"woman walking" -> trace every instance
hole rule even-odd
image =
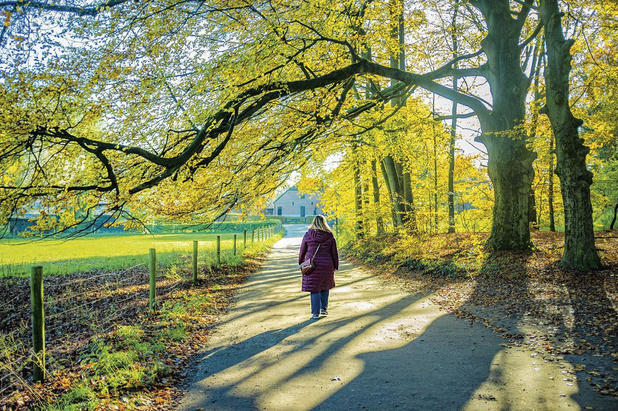
[[[328,306],[329,290],[335,286],[334,275],[334,271],[339,269],[339,257],[336,242],[332,232],[324,216],[318,214],[314,219],[312,224],[302,240],[299,257],[299,264],[312,258],[314,259],[314,268],[308,275],[304,275],[302,279],[302,291],[311,292],[311,311],[312,315],[311,319],[317,319],[321,316],[328,316]]]

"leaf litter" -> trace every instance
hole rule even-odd
[[[487,234],[448,234],[412,237],[387,235],[361,241],[346,249],[347,256],[363,264],[387,281],[403,286],[410,292],[424,292],[433,294],[431,300],[460,319],[482,324],[504,339],[503,347],[527,346],[536,357],[548,362],[567,362],[575,366],[564,371],[570,381],[585,381],[601,394],[618,397],[618,233],[609,231],[595,233],[597,246],[603,263],[602,269],[583,272],[561,269],[559,264],[564,244],[564,234],[534,231],[532,235],[534,249],[524,252],[491,252],[486,246]]]

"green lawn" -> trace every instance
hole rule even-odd
[[[29,275],[32,265],[43,265],[45,274],[60,274],[124,268],[148,263],[149,248],[155,248],[157,253],[157,262],[164,265],[170,265],[180,262],[183,256],[189,256],[192,251],[192,241],[199,241],[198,257],[201,263],[216,264],[216,234],[164,234],[160,235],[129,235],[84,237],[65,241],[61,240],[37,240],[27,242],[23,239],[0,240],[0,277],[12,277]],[[243,242],[242,233],[237,234],[238,257],[233,257],[233,233],[221,233],[222,262],[229,264],[239,263]],[[251,248],[251,234],[248,233],[247,245]]]

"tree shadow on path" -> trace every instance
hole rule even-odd
[[[373,276],[348,264],[343,264],[337,276],[338,285],[331,293],[330,316],[314,322],[307,321],[309,304],[307,294],[300,294],[296,261],[290,262],[297,249],[287,247],[275,251],[266,267],[249,281],[244,291],[211,342],[212,348],[203,354],[200,366],[189,393],[183,402],[181,409],[203,408],[213,410],[260,409],[277,410],[380,408],[397,407],[404,409],[461,409],[488,376],[492,360],[500,348],[500,339],[484,328],[448,315],[420,293],[411,295],[391,286],[384,285]]]
[[[573,407],[582,409],[609,410],[618,409],[616,398],[600,395],[592,390],[580,368],[582,363],[592,359],[592,353],[579,350],[577,340],[603,335],[605,341],[613,339],[607,334],[613,332],[614,343],[611,347],[615,347],[615,327],[608,330],[598,326],[602,323],[613,324],[606,316],[615,318],[615,312],[603,289],[603,276],[596,273],[579,273],[563,271],[556,264],[549,266],[538,263],[540,250],[525,252],[496,252],[489,254],[477,276],[475,286],[469,298],[459,309],[457,316],[484,323],[503,338],[503,344],[506,348],[494,362],[489,380],[482,388],[491,390],[496,400],[495,409],[563,409]],[[594,322],[589,319],[597,317],[600,321]],[[581,355],[568,355],[577,352]]]

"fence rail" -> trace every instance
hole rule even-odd
[[[30,284],[23,278],[1,279],[11,291],[15,290],[11,299],[0,304],[0,409],[19,407],[20,392],[30,391],[36,397],[32,382],[45,381],[46,373],[54,370],[55,359],[64,355],[77,361],[77,352],[97,335],[104,335],[114,329],[119,318],[136,318],[139,313],[156,310],[159,302],[171,297],[172,293],[189,287],[199,280],[200,273],[205,276],[212,268],[206,261],[216,261],[216,265],[221,265],[221,239],[218,235],[216,251],[209,248],[200,250],[198,241],[191,242],[191,255],[180,262],[185,268],[180,275],[162,269],[156,262],[156,250],[151,248],[148,259],[144,264],[104,273],[44,276],[42,267],[33,267]],[[277,233],[274,225],[267,228],[257,228],[251,232],[252,244],[255,237],[258,242],[266,240]],[[232,247],[222,250],[234,256],[238,251],[237,238],[235,234]],[[242,233],[242,248],[246,250],[248,233],[245,229]],[[210,256],[216,253],[216,260]],[[203,257],[200,265],[199,255]]]

